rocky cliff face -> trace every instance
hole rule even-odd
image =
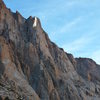
[[[72,55],[67,53],[62,49],[60,49],[57,45],[50,41],[49,37],[48,36],[44,30],[42,29],[40,21],[37,17],[31,17],[31,16],[27,19],[23,18],[18,11],[16,13],[12,13],[5,5],[2,0],[0,0],[0,100],[100,100],[100,66],[96,64],[93,60],[85,58],[77,58],[75,59]]]

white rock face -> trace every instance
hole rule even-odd
[[[36,16],[33,24],[33,28],[37,26],[37,19]]]

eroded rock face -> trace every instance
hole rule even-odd
[[[78,58],[76,59],[70,54],[66,53],[63,49],[60,49],[57,45],[50,41],[49,37],[46,33],[42,28],[40,21],[37,17],[31,17],[31,16],[27,19],[23,18],[17,10],[16,13],[12,13],[9,8],[7,9],[2,0],[0,0],[0,98],[3,100],[57,100],[99,100],[100,98],[100,80],[99,76],[100,72],[99,68],[100,66],[98,65],[93,61],[89,59]]]

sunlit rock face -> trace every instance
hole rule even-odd
[[[85,58],[77,58],[75,59],[72,54],[67,54],[69,53],[64,52],[64,50],[58,47],[55,43],[51,42],[47,34],[42,28],[39,18],[30,16],[28,19],[23,18],[19,12],[13,13],[6,7],[2,0],[0,0],[0,100],[100,100],[100,70],[100,66],[96,64],[93,60]]]
[[[37,21],[37,17],[34,18],[33,28],[36,27],[38,22]]]

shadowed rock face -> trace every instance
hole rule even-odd
[[[100,65],[98,65],[91,59],[83,58],[79,58],[77,59],[76,57],[77,65],[77,71],[79,74],[80,75],[85,79],[92,81],[96,83],[100,81],[100,76],[99,78],[100,74]]]
[[[77,58],[75,59],[72,54],[65,53],[63,49],[62,49],[52,42],[50,40],[48,36],[44,30],[42,28],[40,21],[37,17],[31,17],[31,16],[27,19],[23,18],[19,12],[13,13],[8,9],[7,9],[2,0],[0,0],[0,98],[3,100],[57,100],[99,100],[100,98],[100,80],[99,76],[100,72],[100,66],[96,64],[93,60],[85,58]]]
[[[2,62],[0,60],[0,79],[3,74],[4,72],[4,66]]]

